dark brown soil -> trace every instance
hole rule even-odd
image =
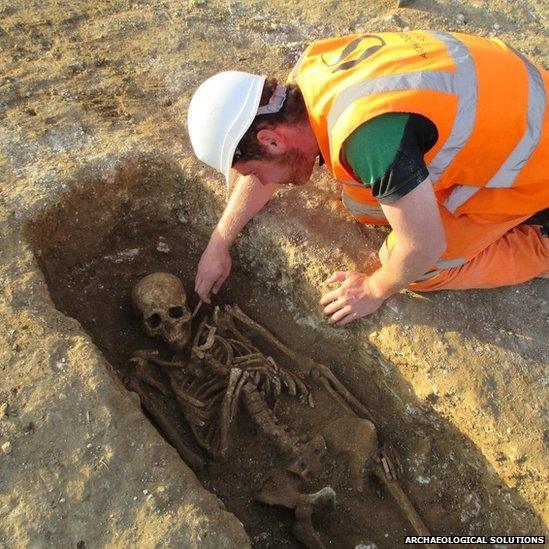
[[[161,223],[154,219],[128,217],[122,219],[90,258],[85,254],[76,264],[60,249],[50,251],[42,263],[56,306],[66,314],[79,320],[108,359],[115,373],[127,382],[132,373],[127,361],[136,349],[160,349],[167,359],[170,351],[142,333],[139,321],[133,313],[130,300],[131,288],[140,277],[155,271],[167,271],[179,276],[188,290],[191,308],[197,304],[192,290],[194,270],[201,248],[192,236],[191,228]],[[207,468],[196,472],[206,488],[216,494],[243,523],[254,545],[259,548],[301,546],[291,536],[292,512],[254,502],[254,493],[260,489],[270,469],[281,465],[281,458],[250,422],[245,412],[241,411],[232,434],[232,453],[226,461],[207,460]],[[304,487],[306,492],[314,492],[325,486],[334,488],[339,499],[335,512],[315,517],[323,537],[329,547],[353,548],[360,543],[374,542],[380,547],[394,548],[410,528],[389,496],[375,479],[367,480],[363,494],[354,494],[349,484],[345,458],[333,456],[331,462],[326,463],[326,473]],[[292,427],[305,436],[311,436],[319,426],[342,412],[336,403],[316,391],[317,406],[312,411],[307,405],[282,399],[277,402],[277,414],[292,421]],[[247,309],[251,295],[261,292],[261,281],[251,280],[242,272],[236,272],[221,302],[237,303]],[[195,451],[200,452],[173,400],[161,397],[166,415],[180,428]],[[263,296],[264,309],[254,311],[256,320],[275,312],[281,296]],[[169,254],[157,250],[159,240],[170,248]],[[270,355],[275,354],[272,349],[265,349]]]

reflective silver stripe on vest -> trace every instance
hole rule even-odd
[[[422,281],[427,280],[441,273],[437,270],[432,270],[434,271],[430,271],[418,277],[414,282],[418,282]]]
[[[457,110],[452,129],[446,141],[428,167],[432,182],[435,183],[454,158],[462,146],[470,138],[476,116],[478,89],[476,74],[474,64],[467,47],[461,42],[449,34],[440,32],[432,32],[433,36],[444,42],[456,68],[456,72],[435,71],[406,73],[374,78],[356,84],[340,92],[333,103],[327,118],[329,140],[331,149],[331,138],[332,132],[339,119],[346,109],[358,99],[370,95],[387,92],[412,89],[428,89],[456,95],[458,100]]]
[[[422,275],[416,279],[416,282],[421,281],[427,280],[441,273],[443,270],[448,269],[459,267],[467,263],[467,260],[460,258],[450,260],[440,260],[435,263],[438,269],[430,271]]]
[[[448,269],[458,267],[466,263],[468,261],[462,258],[455,258],[457,259],[445,260],[440,260],[436,261],[436,265],[439,269],[440,270]]]
[[[545,114],[547,100],[543,80],[537,68],[519,52],[512,50],[525,62],[528,78],[527,126],[525,132],[514,149],[486,185],[487,188],[507,188],[511,187],[525,164],[528,160],[539,143],[542,130],[542,125]],[[470,198],[483,187],[461,186],[456,186],[445,202],[445,206],[452,214]]]
[[[295,83],[295,80],[298,74],[305,59],[306,55],[306,51],[304,51],[300,56],[289,74],[288,79],[293,83]]]
[[[450,194],[444,203],[447,210],[453,214],[456,210],[470,198],[480,190],[480,187],[472,186],[465,186],[455,186],[452,190]]]
[[[360,183],[352,179],[341,179],[337,181],[339,181],[345,185],[346,186],[352,186],[357,187],[364,188],[364,183],[360,182]]]
[[[387,220],[383,212],[380,207],[372,206],[361,203],[354,200],[347,195],[343,191],[342,196],[342,201],[344,205],[351,214],[356,215],[366,215],[371,217],[382,220]]]
[[[512,186],[521,169],[528,160],[539,143],[546,106],[546,97],[543,80],[537,68],[519,52],[513,50],[522,60],[526,64],[528,82],[527,126],[525,132],[515,148],[507,158],[500,168],[487,184],[486,187],[495,188],[507,188]]]
[[[461,42],[452,36],[442,32],[433,32],[434,36],[444,42],[456,66],[455,79],[455,86],[451,93],[457,94],[457,110],[450,133],[446,141],[427,167],[433,184],[439,179],[443,172],[449,165],[466,142],[470,138],[476,118],[478,99],[478,83],[474,63],[467,47]],[[435,88],[441,91],[446,91],[442,88]]]

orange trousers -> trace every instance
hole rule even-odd
[[[456,258],[463,258],[464,264],[448,268],[435,267],[420,280],[411,284],[409,288],[415,291],[428,291],[446,289],[490,288],[518,284],[536,277],[549,275],[549,238],[543,234],[541,225],[522,225],[531,215],[513,218],[504,217],[492,214],[480,215],[462,215],[455,217],[446,210],[443,205],[439,207],[446,235],[447,248],[442,258],[449,262]],[[366,189],[352,188],[352,199],[364,205],[364,215],[353,215],[361,223],[388,225],[377,202]],[[383,255],[390,254],[394,241],[394,233],[390,233],[384,244],[380,259],[383,263]],[[367,211],[377,207],[379,212]]]

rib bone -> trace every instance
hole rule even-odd
[[[326,366],[322,365],[307,357],[298,354],[290,349],[276,338],[272,333],[247,316],[238,306],[226,306],[226,311],[232,316],[250,328],[257,332],[268,342],[274,346],[287,356],[292,361],[307,375],[314,375],[318,379],[322,377],[326,378],[329,382],[333,390],[343,398],[347,406],[353,411],[359,415],[368,419],[373,422],[373,418],[369,412],[339,381]]]

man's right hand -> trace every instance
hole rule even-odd
[[[214,233],[200,259],[195,280],[195,291],[199,295],[200,299],[206,303],[210,303],[210,293],[217,294],[223,283],[230,273],[232,263],[229,251],[229,245],[223,240],[217,237]]]
[[[230,247],[248,221],[263,207],[280,185],[272,184],[263,185],[257,177],[251,175],[238,178],[236,184],[223,213],[200,260],[195,280],[195,290],[203,302],[210,303],[210,293],[216,294],[229,274],[231,269]]]

